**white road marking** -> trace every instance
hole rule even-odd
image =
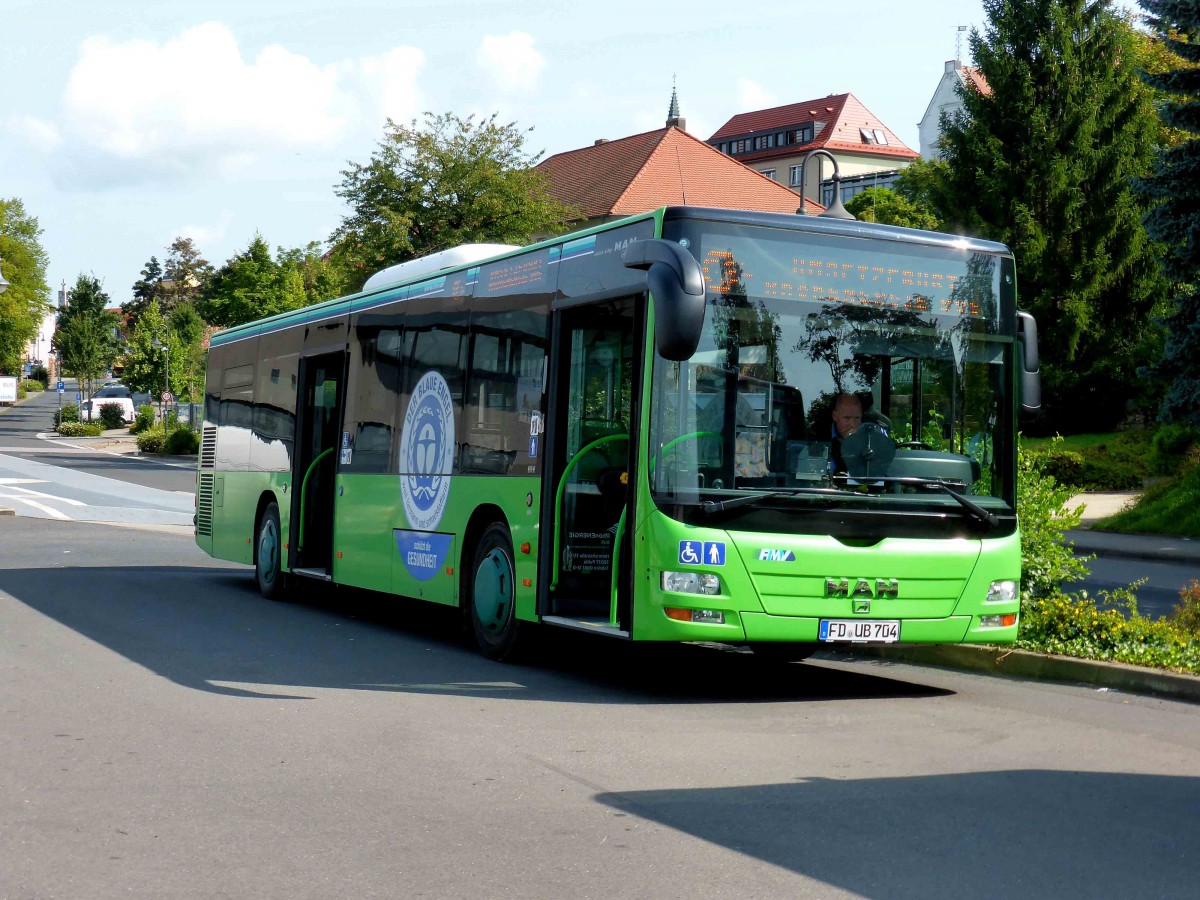
[[[8,495],[0,494],[0,499],[19,502],[27,505],[44,513],[52,518],[69,521],[70,517],[58,510],[41,503],[28,497],[17,495]]]
[[[51,494],[48,494],[16,486],[10,486],[12,491],[16,491],[22,495],[36,497],[43,499],[56,501],[79,507],[87,506],[88,504],[74,499]],[[12,495],[6,495],[12,498]]]

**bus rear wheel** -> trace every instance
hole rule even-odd
[[[281,558],[282,544],[278,504],[272,501],[264,509],[260,517],[256,531],[255,554],[255,569],[256,579],[260,592],[267,600],[283,600],[286,584],[286,577],[281,568]]]
[[[464,600],[475,641],[483,654],[494,661],[513,658],[524,630],[515,613],[515,572],[511,539],[508,528],[500,522],[493,522],[483,532],[466,571]]]

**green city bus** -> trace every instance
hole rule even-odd
[[[1019,604],[1020,548],[1016,509],[1016,423],[1020,409],[1040,403],[1035,325],[1016,305],[1015,263],[1005,246],[992,242],[832,218],[685,207],[668,207],[521,248],[472,244],[385,269],[350,296],[221,331],[211,338],[198,477],[196,543],[213,556],[254,566],[261,593],[275,599],[302,581],[328,582],[458,607],[484,655],[504,659],[535,624],[641,641],[702,641],[747,645],[767,655],[798,659],[827,644],[1015,641]],[[861,412],[858,430],[839,436],[832,413],[840,401]]]

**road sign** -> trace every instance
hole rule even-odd
[[[162,402],[170,402],[174,399],[172,394],[168,391],[164,391],[161,396]]]
[[[65,383],[62,381],[58,381],[56,387],[58,393],[63,393],[65,390]]]

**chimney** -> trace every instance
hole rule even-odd
[[[598,146],[608,142],[608,139],[604,138],[594,140],[594,146]]]

